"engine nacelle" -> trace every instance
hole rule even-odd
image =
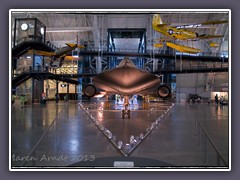
[[[85,95],[90,98],[90,97],[94,97],[97,93],[97,91],[96,87],[92,84],[89,84],[85,86],[83,90],[84,95]]]
[[[157,93],[159,97],[164,98],[168,97],[169,95],[170,97],[171,92],[170,88],[166,85],[162,85],[158,87],[160,88],[157,89]]]

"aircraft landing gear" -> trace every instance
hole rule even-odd
[[[149,100],[148,96],[144,96],[143,99],[143,109],[148,109],[149,107]]]
[[[124,109],[122,111],[122,118],[125,118],[127,115],[127,118],[130,118],[130,109],[128,108],[129,104],[129,97],[128,96],[124,96]]]
[[[106,109],[110,109],[110,107],[109,96],[107,94],[105,97],[105,101],[104,108]]]
[[[122,112],[122,118],[126,118],[124,117],[130,118],[130,109],[123,109]]]

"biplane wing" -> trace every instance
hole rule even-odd
[[[53,52],[44,51],[31,49],[30,50],[29,49],[27,53],[30,54],[34,54],[42,56],[47,56],[52,57],[50,56],[55,56],[57,55]]]
[[[223,37],[223,35],[204,35],[206,34],[197,36],[198,39],[206,39],[219,38]]]
[[[187,46],[175,44],[173,43],[167,42],[166,44],[167,46],[172,48],[178,51],[185,53],[196,54],[202,51],[200,50],[202,49],[199,49]]]
[[[215,48],[220,47],[220,44],[213,42],[211,42],[209,46],[212,48]]]
[[[44,51],[31,49],[32,50],[28,50],[29,55],[30,54],[34,54],[44,56],[54,57],[53,56],[57,58],[62,57],[68,56],[66,55],[68,54],[73,50],[76,48],[84,48],[84,46],[83,45],[79,45],[70,43],[66,43],[67,46],[61,48],[53,52]]]
[[[223,21],[215,20],[217,21],[212,21],[200,23],[194,24],[188,24],[176,26],[172,26],[178,29],[188,29],[202,27],[208,25],[216,25],[221,24],[228,23],[228,21]]]

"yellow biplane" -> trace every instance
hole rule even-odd
[[[84,48],[84,46],[70,43],[66,43],[67,46],[65,46],[53,52],[50,52],[38,50],[33,50],[35,49],[28,50],[29,55],[30,54],[34,54],[44,56],[54,57],[54,59],[59,58],[63,59],[72,51],[77,48]]]
[[[206,22],[198,24],[184,25],[176,26],[172,26],[169,24],[164,24],[159,14],[154,14],[153,16],[152,25],[154,30],[172,39],[173,40],[190,40],[194,41],[196,40],[203,39],[220,38],[224,36],[220,35],[210,35],[204,34],[200,35],[196,32],[189,30],[191,28],[196,28],[205,25],[213,25],[226,23],[229,21],[216,21]],[[172,43],[166,43],[166,45],[181,52],[190,53],[197,53],[201,51],[202,50],[198,49],[192,47],[181,45],[176,44]],[[154,47],[158,47],[158,45],[154,45]]]
[[[74,49],[79,48],[86,48],[82,45],[78,45],[78,36],[76,34],[76,41],[77,43],[64,43],[67,45],[63,47],[56,50],[52,52],[37,50],[32,49],[28,50],[28,54],[33,54],[42,56],[46,56],[51,57],[51,60],[50,65],[53,64],[54,61],[58,59],[60,59],[60,64],[62,64],[64,60],[74,60],[79,59],[73,56],[69,56],[69,52],[70,54]]]

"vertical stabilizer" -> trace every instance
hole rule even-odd
[[[155,14],[154,13],[152,22],[153,26],[155,26],[161,24],[163,24],[162,20],[159,14]]]

